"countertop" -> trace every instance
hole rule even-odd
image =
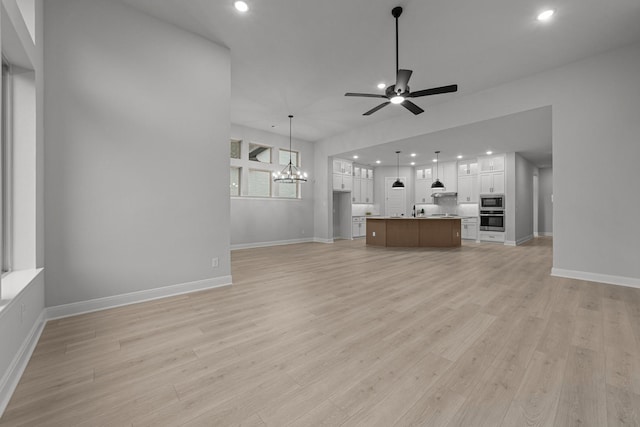
[[[372,219],[390,220],[388,219],[395,220],[445,220],[462,219],[466,217],[454,216],[436,216],[414,217],[409,216],[401,217],[390,217],[386,216],[384,217],[366,217]]]

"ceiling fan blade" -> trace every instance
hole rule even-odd
[[[397,80],[395,85],[395,89],[396,93],[404,93],[407,89],[408,83],[410,78],[412,74],[412,70],[399,69],[397,75]]]
[[[387,96],[385,95],[379,94],[375,94],[355,93],[345,93],[345,96],[360,97],[364,97],[381,98],[385,98],[386,100]]]
[[[408,96],[412,98],[426,96],[439,94],[455,92],[457,91],[457,84],[453,84],[455,85],[451,85],[422,90],[413,92]]]
[[[415,104],[410,101],[406,100],[400,104],[416,115],[420,114],[420,113],[424,112],[424,110]]]
[[[388,101],[386,102],[381,104],[366,112],[363,115],[367,116],[370,115],[391,103]]]

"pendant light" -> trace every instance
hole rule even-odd
[[[443,183],[438,179],[438,169],[439,163],[438,158],[439,160],[438,154],[439,156],[440,151],[435,151],[437,157],[436,158],[436,178],[435,182],[432,183],[431,188],[443,188],[445,187]]]
[[[401,182],[399,176],[399,154],[402,152],[400,151],[396,151],[397,157],[397,179],[392,185],[392,189],[403,189],[405,188],[404,183]]]
[[[290,156],[289,163],[279,173],[273,172],[274,182],[285,183],[290,183],[307,182],[307,173],[302,173],[292,162],[292,133],[291,128],[293,115],[289,115],[290,127],[290,132],[289,138],[290,142],[289,147],[289,152]]]

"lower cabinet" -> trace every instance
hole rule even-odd
[[[352,238],[362,237],[366,236],[366,218],[364,217],[353,217],[352,220]]]
[[[505,239],[505,233],[503,232],[487,231],[479,231],[479,240],[482,241],[490,241],[504,243]]]
[[[463,218],[461,226],[461,235],[462,239],[473,240],[477,240],[478,236],[478,222],[477,218]]]

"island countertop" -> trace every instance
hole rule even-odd
[[[434,216],[432,217],[367,217],[367,227],[366,244],[373,246],[398,247],[461,247],[461,223],[462,217],[444,216]]]

